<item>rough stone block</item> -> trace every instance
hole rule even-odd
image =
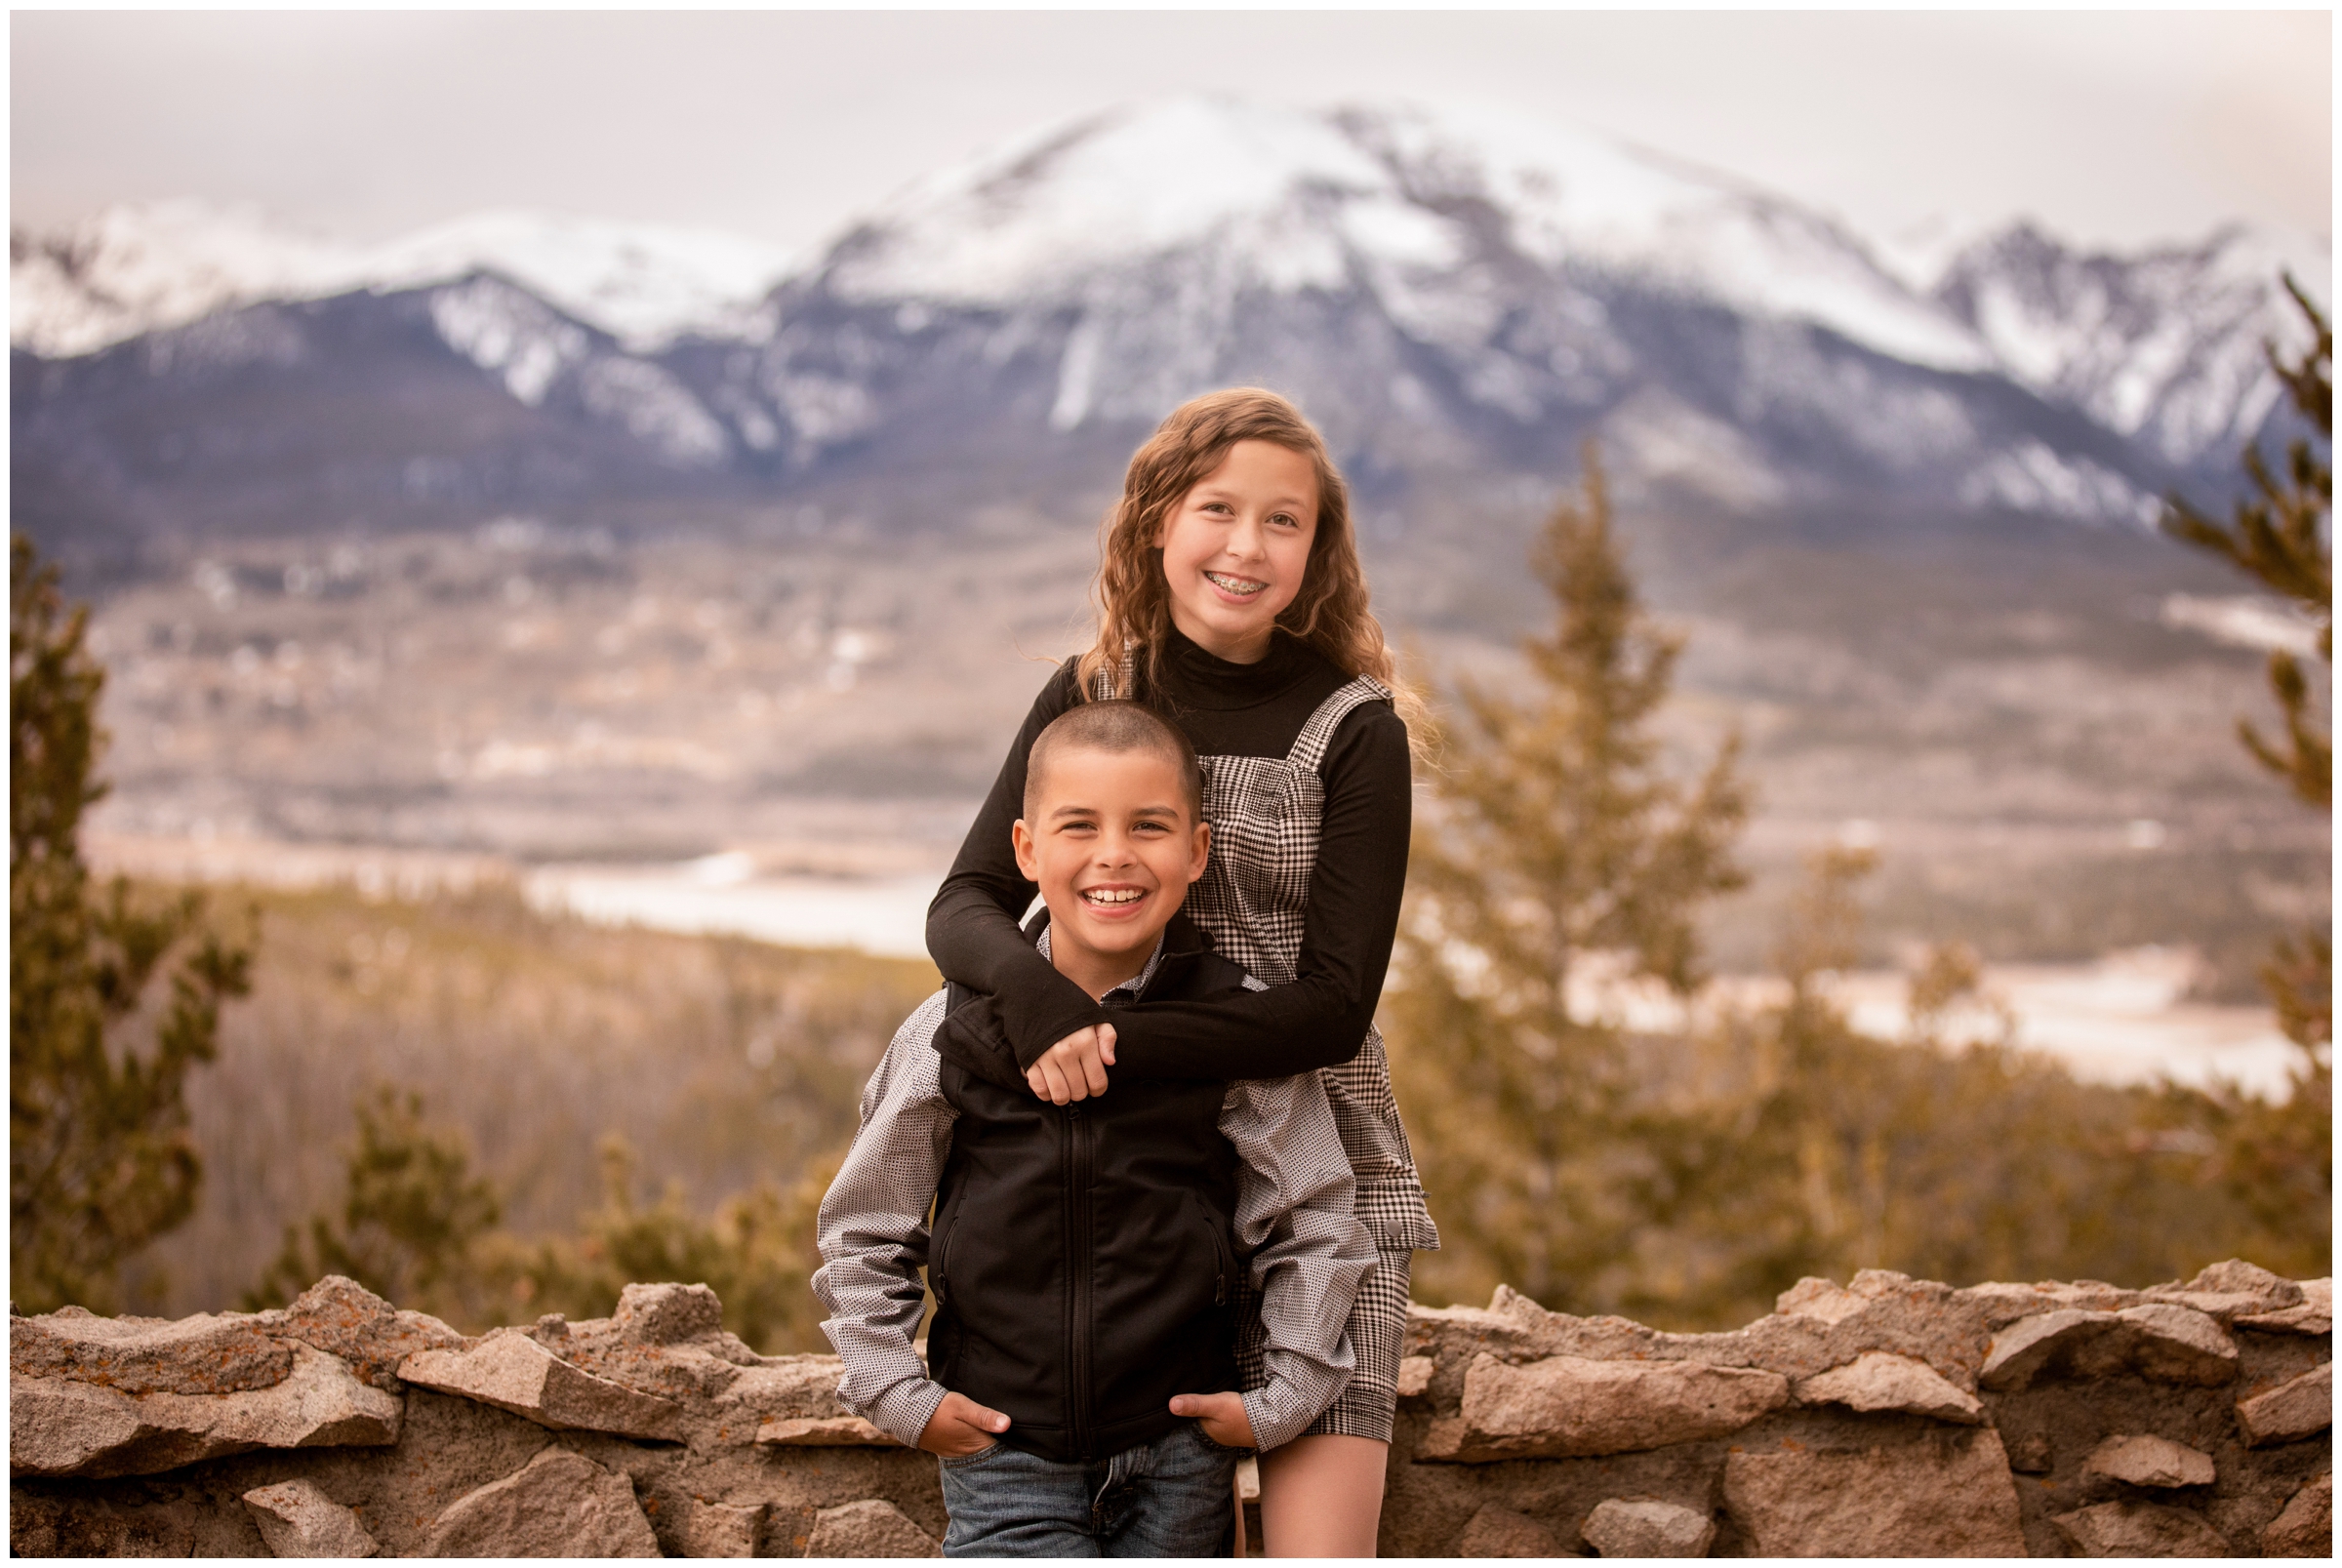
[[[769,1510],[769,1504],[732,1505],[694,1500],[688,1510],[682,1532],[684,1554],[694,1558],[747,1558],[755,1556],[759,1535]]]
[[[1887,1352],[1870,1350],[1849,1363],[1797,1382],[1795,1392],[1799,1402],[1807,1404],[1837,1404],[1861,1412],[1908,1412],[1958,1425],[1981,1425],[1984,1419],[1981,1402],[1919,1360]]]
[[[571,1323],[564,1320],[543,1321],[529,1333],[534,1341],[569,1364],[639,1393],[688,1402],[720,1398],[745,1376],[763,1365],[763,1359],[720,1327],[720,1304],[706,1286],[661,1285],[629,1288],[615,1317]]]
[[[2271,1390],[2237,1405],[2238,1420],[2248,1447],[2264,1447],[2307,1437],[2330,1427],[2332,1411],[2332,1369],[2330,1361]]]
[[[12,1377],[60,1378],[92,1384],[131,1394],[161,1392],[194,1395],[246,1391],[275,1386],[292,1373],[293,1346],[269,1337],[256,1317],[246,1314],[200,1314],[176,1321],[136,1317],[106,1318],[70,1307],[54,1314],[10,1319],[9,1361]]]
[[[2209,1315],[2186,1307],[2152,1304],[2125,1308],[2115,1315],[2126,1332],[2127,1365],[2151,1381],[2187,1386],[2217,1387],[2234,1380],[2240,1367],[2236,1344]]]
[[[2153,1381],[2211,1387],[2235,1379],[2239,1356],[2233,1340],[2206,1314],[2185,1307],[2152,1303],[2116,1311],[2065,1308],[2021,1319],[1995,1336],[1978,1381],[1987,1390],[2015,1391],[2043,1377],[2087,1378],[2133,1371]]]
[[[941,1557],[941,1544],[888,1502],[872,1499],[820,1510],[804,1553],[805,1557]]]
[[[1501,1505],[1489,1504],[1479,1508],[1468,1522],[1456,1545],[1456,1555],[1466,1558],[1552,1558],[1562,1554],[1559,1541],[1547,1527],[1532,1518]]]
[[[807,1356],[776,1357],[759,1365],[743,1369],[721,1396],[724,1404],[743,1413],[751,1431],[759,1419],[796,1417],[823,1419],[846,1415],[834,1394],[842,1376],[842,1364],[836,1356]]]
[[[2330,1277],[2301,1283],[2302,1299],[2298,1304],[2279,1310],[2239,1317],[2239,1326],[2264,1331],[2311,1336],[2330,1334],[2332,1330],[2332,1281]]]
[[[898,1440],[863,1418],[845,1416],[833,1418],[790,1418],[767,1419],[759,1424],[753,1440],[759,1445],[779,1447],[900,1447]]]
[[[716,1334],[721,1331],[721,1303],[713,1289],[704,1284],[626,1284],[612,1320],[622,1337],[641,1345],[674,1345]]]
[[[1716,1534],[1713,1518],[1705,1512],[1663,1501],[1609,1499],[1596,1506],[1580,1529],[1583,1536],[1602,1556],[1615,1558],[1706,1557]]]
[[[2183,1287],[2188,1291],[2250,1295],[2266,1299],[2275,1307],[2294,1306],[2303,1300],[2306,1287],[2243,1260],[2233,1259],[2207,1266]]]
[[[1871,1298],[1859,1296],[1828,1279],[1807,1275],[1776,1298],[1776,1312],[1785,1315],[1810,1317],[1831,1325],[1840,1323],[1870,1305]]]
[[[361,1558],[375,1555],[380,1545],[366,1529],[355,1510],[332,1501],[312,1480],[299,1478],[244,1493],[242,1499],[272,1554],[281,1558]]]
[[[2020,1319],[1995,1337],[1979,1379],[1983,1387],[1999,1391],[2021,1389],[2061,1355],[2072,1357],[2084,1345],[2102,1340],[2111,1330],[2113,1312],[2079,1308],[2064,1308]]]
[[[2294,1307],[2272,1312],[2239,1316],[2234,1320],[2237,1327],[2260,1332],[2289,1334],[2313,1337],[2331,1334],[2333,1325],[2329,1281],[2316,1282],[2327,1286],[2326,1294]]]
[[[255,1321],[278,1338],[305,1344],[346,1361],[361,1382],[397,1392],[396,1366],[408,1355],[428,1349],[462,1348],[475,1342],[428,1314],[399,1309],[345,1276],[328,1274],[285,1307],[258,1313]]]
[[[1397,1396],[1401,1398],[1419,1397],[1427,1391],[1436,1369],[1436,1359],[1425,1356],[1407,1356],[1400,1361],[1396,1384]]]
[[[2296,1307],[2305,1300],[2303,1286],[2241,1260],[2232,1260],[2207,1266],[2190,1281],[2155,1288],[2143,1293],[2148,1301],[2182,1306],[2201,1310],[2226,1326],[2241,1316],[2270,1313]]]
[[[2332,1555],[2332,1475],[2329,1470],[2302,1487],[2262,1533],[2261,1544],[2264,1554],[2274,1556],[2328,1557]]]
[[[1919,1441],[1854,1451],[1822,1451],[1786,1444],[1776,1451],[1727,1455],[1723,1484],[1726,1508],[1745,1536],[1750,1554],[1763,1556],[2025,1556],[2016,1492],[1998,1434],[1989,1428],[1932,1431]]]
[[[462,1395],[513,1413],[551,1428],[595,1430],[643,1439],[680,1441],[679,1411],[672,1401],[637,1392],[561,1360],[524,1333],[505,1331],[490,1335],[466,1350],[424,1350],[399,1363],[398,1377],[440,1392]]]
[[[1989,1332],[1996,1332],[2025,1318],[2065,1310],[2112,1312],[2137,1304],[2140,1294],[2094,1281],[2051,1282],[2028,1284],[1990,1282],[1964,1288],[1955,1293],[1955,1300]]]
[[[292,1372],[272,1387],[206,1396],[159,1392],[135,1397],[101,1386],[64,1379],[12,1378],[10,1434],[12,1475],[100,1477],[157,1473],[200,1461],[261,1449],[390,1445],[397,1440],[403,1409],[398,1397],[365,1386],[337,1358],[303,1346],[296,1347]]]
[[[2084,1472],[2100,1474],[2142,1487],[2166,1488],[2211,1485],[2217,1477],[2213,1458],[2196,1449],[2156,1435],[2114,1435],[2102,1442],[2085,1461]]]
[[[1594,1456],[1650,1449],[1728,1434],[1789,1402],[1788,1381],[1777,1374],[1689,1361],[1606,1362],[1560,1355],[1515,1367],[1483,1353],[1468,1369],[1460,1422],[1434,1423],[1416,1457],[1473,1463],[1514,1458]]]
[[[548,1446],[516,1472],[464,1495],[442,1512],[424,1540],[422,1555],[448,1557],[498,1556],[524,1557],[653,1557],[663,1555],[627,1474],[609,1470],[579,1454]]]
[[[2200,1515],[2186,1510],[2141,1502],[2120,1500],[2054,1516],[2052,1521],[2081,1555],[2093,1557],[2202,1557],[2234,1555],[2234,1548]]]

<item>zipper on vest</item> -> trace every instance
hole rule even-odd
[[[1065,1107],[1066,1131],[1067,1187],[1070,1239],[1067,1262],[1073,1331],[1069,1342],[1071,1362],[1069,1388],[1073,1452],[1083,1458],[1091,1458],[1095,1340],[1093,1278],[1095,1266],[1092,1178],[1094,1125],[1077,1105]]]

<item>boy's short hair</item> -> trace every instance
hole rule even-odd
[[[1036,810],[1045,770],[1055,752],[1070,746],[1114,753],[1152,750],[1174,765],[1191,819],[1201,822],[1202,783],[1200,769],[1192,744],[1178,728],[1142,704],[1128,700],[1091,701],[1076,704],[1044,728],[1029,751],[1022,811],[1029,822]]]

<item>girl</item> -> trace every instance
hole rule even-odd
[[[1102,539],[1097,643],[1061,668],[1037,700],[928,915],[927,945],[944,975],[983,993],[1035,1090],[1062,1104],[1107,1090],[1109,1066],[1151,1077],[1259,1078],[1322,1068],[1380,1265],[1360,1291],[1348,1325],[1358,1365],[1348,1389],[1300,1439],[1261,1456],[1263,1545],[1272,1556],[1373,1556],[1404,1329],[1411,1249],[1437,1247],[1372,1021],[1393,945],[1405,873],[1411,811],[1409,732],[1395,708],[1393,665],[1369,603],[1341,479],[1317,431],[1281,396],[1245,387],[1200,396],[1172,413],[1134,457]],[[1235,1001],[1149,1003],[1107,1014],[1037,953],[1016,925],[1034,894],[1009,854],[1032,738],[1071,704],[1116,696],[1146,700],[1188,732],[1203,764],[1213,855],[1186,908],[1218,948],[1271,985]],[[1238,1349],[1247,1388],[1260,1387],[1258,1301],[1247,1301]]]

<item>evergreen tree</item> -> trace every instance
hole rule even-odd
[[[426,1126],[421,1095],[379,1084],[353,1106],[358,1129],[347,1152],[343,1202],[338,1223],[322,1215],[312,1217],[305,1229],[287,1226],[281,1253],[244,1303],[247,1310],[284,1304],[326,1273],[345,1274],[387,1300],[460,1320],[476,1318],[481,1306],[476,1248],[501,1218],[501,1203],[490,1182],[471,1176],[468,1151],[460,1133]]]
[[[2241,461],[2252,489],[2225,523],[2207,516],[2182,498],[2171,498],[2163,526],[2173,537],[2222,556],[2318,623],[2317,653],[2331,667],[2331,590],[2329,521],[2331,502],[2331,331],[2321,310],[2289,276],[2283,282],[2313,330],[2314,342],[2297,361],[2286,362],[2272,343],[2267,356],[2297,413],[2315,429],[2317,440],[2305,434],[2289,443],[2283,471],[2273,470],[2256,442],[2246,445]],[[2272,743],[2247,721],[2239,721],[2243,744],[2306,803],[2322,809],[2331,806],[2331,736],[2319,722],[2318,706],[2297,658],[2281,649],[2269,656],[2268,678],[2287,727],[2282,743]]]
[[[20,1307],[37,1311],[74,1303],[102,1312],[115,1308],[122,1263],[192,1213],[202,1167],[188,1134],[184,1096],[187,1074],[215,1056],[221,1002],[249,989],[250,949],[211,931],[193,893],[160,901],[137,899],[123,878],[97,888],[79,852],[81,814],[104,793],[92,775],[104,740],[95,713],[105,677],[86,648],[87,607],[63,608],[55,568],[39,563],[28,541],[12,543],[11,717],[11,1293]]]
[[[2310,808],[2331,812],[2331,734],[2321,713],[2331,693],[2331,330],[2323,314],[2289,275],[2283,282],[2312,328],[2313,344],[2290,362],[2271,343],[2266,352],[2295,410],[2314,431],[2290,441],[2282,470],[2274,469],[2255,443],[2247,444],[2241,460],[2251,487],[2225,523],[2173,497],[2163,526],[2174,537],[2223,557],[2317,623],[2317,653],[2326,665],[2323,695],[2315,692],[2299,659],[2285,650],[2272,652],[2266,672],[2284,723],[2283,738],[2272,742],[2247,720],[2238,728],[2244,746]],[[2272,1226],[2294,1231],[2312,1222],[2324,1236],[2331,1198],[2332,965],[2329,931],[2314,929],[2279,941],[2261,974],[2285,1034],[2302,1050],[2286,1104],[2276,1106],[2231,1093],[2223,1096],[2222,1141],[2231,1180]]]
[[[819,1327],[824,1311],[810,1288],[811,1271],[819,1265],[815,1222],[820,1201],[843,1155],[812,1160],[787,1193],[762,1183],[721,1203],[710,1220],[693,1214],[678,1184],[668,1183],[654,1202],[639,1198],[637,1157],[624,1139],[612,1134],[601,1145],[606,1193],[602,1207],[583,1217],[577,1236],[527,1242],[496,1237],[485,1266],[492,1289],[511,1316],[558,1309],[575,1318],[607,1315],[626,1282],[668,1280],[708,1284],[723,1302],[726,1327],[768,1354],[827,1348]]]
[[[347,1146],[341,1211],[286,1227],[281,1252],[242,1302],[247,1310],[284,1304],[326,1273],[343,1273],[384,1298],[473,1329],[557,1310],[577,1319],[609,1315],[627,1283],[668,1281],[708,1284],[723,1302],[726,1326],[751,1345],[774,1352],[823,1349],[822,1307],[810,1289],[817,1207],[843,1155],[812,1160],[787,1193],[763,1183],[722,1203],[710,1219],[694,1213],[679,1186],[669,1183],[652,1202],[639,1196],[638,1158],[624,1138],[612,1133],[601,1141],[604,1202],[581,1218],[576,1234],[525,1240],[498,1227],[503,1204],[492,1181],[475,1175],[461,1132],[428,1124],[421,1096],[384,1085],[358,1099],[356,1135]]]
[[[2316,1277],[2331,1267],[2322,1239],[2258,1224],[2251,1206],[2207,1175],[2202,1099],[2190,1090],[2080,1084],[2052,1058],[2017,1047],[2014,1016],[1981,991],[1977,958],[1957,945],[1931,950],[1911,976],[1905,1034],[1898,1041],[1871,1037],[1855,1026],[1830,977],[1854,962],[1862,942],[1861,885],[1877,864],[1869,851],[1832,847],[1813,856],[1774,954],[1783,999],[1752,1010],[1724,1009],[1712,1026],[1703,1104],[1684,1125],[1705,1141],[1696,1160],[1700,1198],[1644,1254],[1666,1262],[1666,1321],[1675,1326],[1725,1327],[1747,1321],[1805,1275],[1844,1280],[1867,1267],[1963,1284],[1989,1279],[2097,1278],[2142,1287],[2240,1254],[2298,1277]]]
[[[1448,1249],[1426,1260],[1426,1272],[1451,1295],[1478,1294],[1500,1279],[1558,1309],[1633,1307],[1620,1272],[1637,1230],[1673,1212],[1691,1186],[1685,1160],[1700,1146],[1649,1093],[1617,1025],[1580,1005],[1570,986],[1596,954],[1623,955],[1627,969],[1687,997],[1700,980],[1695,920],[1704,902],[1745,881],[1729,851],[1747,812],[1734,737],[1690,784],[1669,776],[1651,724],[1669,693],[1682,640],[1654,626],[1639,604],[1616,541],[1595,450],[1587,447],[1583,496],[1562,500],[1544,528],[1531,564],[1555,605],[1552,634],[1524,643],[1530,680],[1517,696],[1461,681],[1431,820],[1418,830],[1391,1003],[1395,1066],[1410,1115],[1427,1123],[1420,1152]]]

